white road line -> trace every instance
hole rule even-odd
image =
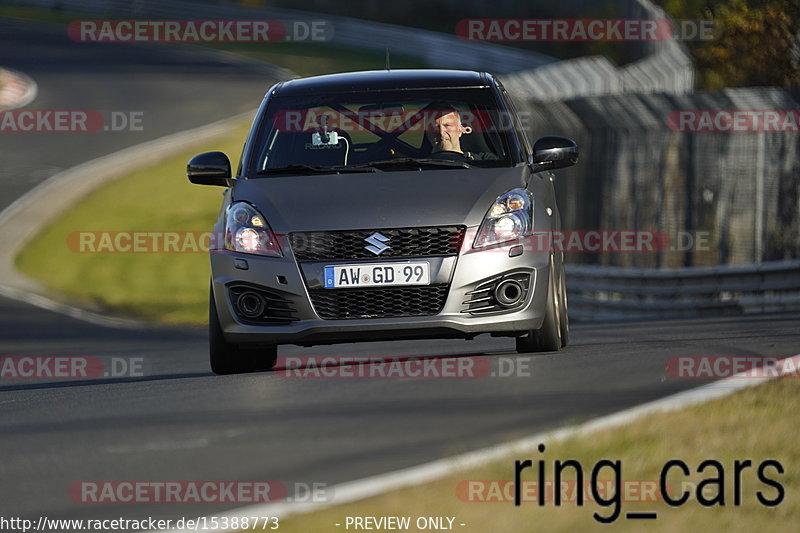
[[[800,368],[800,354],[786,358],[793,360],[791,365],[782,365],[778,375],[771,377],[749,377],[748,371],[693,389],[675,394],[577,425],[533,435],[529,437],[404,469],[340,484],[326,489],[326,494],[332,494],[332,498],[322,503],[282,503],[253,505],[239,508],[214,516],[233,518],[264,516],[281,518],[309,513],[376,496],[384,493],[441,479],[467,469],[478,467],[494,461],[530,452],[540,443],[551,443],[629,424],[648,415],[675,411],[714,400],[782,376],[786,367]],[[234,532],[240,529],[218,529],[217,532]],[[191,531],[186,529],[175,529],[171,533]],[[166,533],[162,531],[149,533]]]
[[[8,286],[0,285],[0,294],[4,297],[22,302],[80,320],[89,323],[109,328],[142,330],[149,329],[166,329],[168,326],[125,318],[103,315],[63,303],[31,291]]]

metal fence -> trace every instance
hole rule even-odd
[[[689,52],[679,41],[670,39],[661,41],[628,42],[628,47],[637,47],[642,58],[623,66],[618,66],[604,56],[593,56],[558,62],[549,65],[516,72],[504,76],[504,83],[508,90],[532,100],[543,102],[553,102],[582,97],[631,93],[641,94],[652,93],[686,94],[692,91],[694,84],[694,68]],[[669,20],[666,13],[648,0],[636,0],[619,4],[617,17],[627,19]]]
[[[580,230],[603,229],[664,231],[672,240],[671,246],[653,253],[639,254],[624,253],[575,254],[570,257],[571,262],[634,267],[673,267],[751,263],[800,257],[800,135],[796,131],[776,132],[753,131],[733,132],[676,131],[667,125],[672,113],[680,111],[799,110],[797,95],[790,90],[777,88],[748,88],[684,95],[653,94],[594,97],[544,104],[534,100],[523,100],[522,107],[528,119],[528,134],[533,138],[548,134],[567,135],[579,141],[582,159],[576,167],[559,172],[556,180],[565,228]]]
[[[671,248],[648,254],[588,254],[570,257],[573,262],[636,267],[684,267],[702,265],[754,263],[800,257],[800,134],[790,127],[782,132],[756,131],[701,132],[669,123],[681,111],[711,112],[780,110],[799,111],[797,90],[774,88],[728,89],[714,93],[692,92],[693,68],[689,55],[679,41],[640,42],[645,57],[619,69],[605,58],[595,57],[566,61],[502,77],[505,85],[522,104],[528,119],[528,132],[533,139],[553,133],[575,138],[581,147],[582,162],[573,169],[562,171],[557,182],[566,228],[583,229],[661,230],[674,239]],[[626,3],[629,18],[667,18],[664,12],[647,0]]]

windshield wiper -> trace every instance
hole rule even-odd
[[[302,174],[325,173],[360,172],[376,172],[379,170],[375,168],[357,166],[359,167],[339,166],[332,167],[326,166],[316,166],[301,164],[294,164],[281,167],[263,169],[257,172],[257,175],[263,175],[284,173],[289,174]]]
[[[447,159],[429,158],[414,158],[404,157],[400,158],[375,161],[355,166],[349,168],[361,168],[397,166],[413,166],[418,167],[426,165],[447,167],[450,168],[472,168],[466,161],[460,161]]]

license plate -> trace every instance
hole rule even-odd
[[[324,275],[325,288],[331,288],[416,285],[430,285],[430,267],[428,262],[414,262],[412,263],[389,263],[325,266]]]

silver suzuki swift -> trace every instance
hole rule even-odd
[[[212,249],[209,334],[211,369],[219,374],[269,370],[276,364],[278,344],[313,345],[374,340],[434,338],[472,338],[480,334],[515,337],[518,352],[556,351],[567,345],[569,333],[563,255],[554,251],[549,238],[561,225],[550,171],[577,163],[578,151],[575,142],[561,137],[543,137],[531,148],[509,96],[498,81],[487,73],[437,70],[388,70],[318,76],[279,83],[268,91],[254,121],[235,176],[225,153],[211,152],[192,157],[187,170],[191,183],[226,187]]]

